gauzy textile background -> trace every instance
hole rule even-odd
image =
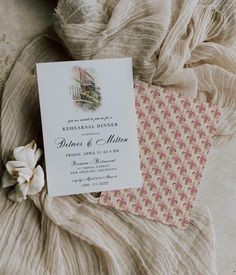
[[[2,158],[7,161],[10,150],[15,146],[25,144],[34,137],[39,143],[41,139],[41,132],[35,73],[35,63],[45,61],[131,56],[134,61],[135,76],[158,85],[170,86],[182,93],[193,96],[198,95],[209,102],[218,104],[223,110],[223,115],[218,128],[216,140],[225,142],[235,131],[235,64],[234,44],[235,30],[235,1],[128,1],[76,1],[59,1],[54,29],[49,31],[47,37],[41,36],[32,41],[18,59],[6,84],[2,100],[1,123],[1,136]],[[0,252],[0,274],[173,274],[215,274],[214,259],[214,245],[211,222],[208,212],[202,208],[194,210],[191,223],[186,232],[175,229],[98,205],[91,196],[74,196],[62,198],[49,199],[45,192],[18,205],[6,199],[6,191],[1,191],[0,196],[1,243]]]

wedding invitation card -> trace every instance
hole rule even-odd
[[[142,185],[137,134],[137,125],[135,107],[135,98],[133,86],[132,63],[132,58],[113,59],[43,63],[37,64],[37,72],[45,156],[48,191],[49,196],[57,196],[129,188],[137,188]]]

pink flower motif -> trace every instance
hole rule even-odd
[[[111,197],[109,193],[107,192],[104,193],[103,192],[101,196],[104,202],[107,203],[110,201],[111,201]]]
[[[151,157],[147,157],[148,162],[149,160],[149,165],[152,165],[156,163],[156,157],[155,159],[152,155]]]
[[[210,140],[206,140],[201,142],[203,144],[204,148],[208,150],[209,148],[210,150],[211,144],[209,141]]]
[[[182,191],[183,192],[179,192],[178,195],[182,201],[184,198],[187,198],[187,195]]]
[[[149,97],[147,95],[143,95],[140,97],[144,103],[146,103],[150,101]]]
[[[178,170],[180,175],[182,175],[186,174],[187,171],[185,167],[184,166],[181,166],[177,167],[177,169]]]
[[[156,166],[152,168],[152,170],[156,176],[158,174],[161,172],[161,169],[157,166]]]
[[[184,205],[186,210],[192,209],[193,207],[193,206],[189,201],[182,204]]]
[[[142,207],[140,203],[136,203],[132,205],[132,207],[136,213],[140,211],[141,209],[142,211]]]
[[[156,217],[157,215],[157,210],[156,212],[155,208],[150,208],[152,209],[148,209],[148,214],[149,212],[151,217]]]
[[[172,191],[169,187],[165,187],[163,189],[162,187],[162,191],[166,194],[164,195],[167,195],[172,193]]]
[[[174,206],[172,205],[177,204],[177,201],[175,197],[172,197],[168,198],[168,200],[169,201],[171,206]]]
[[[142,170],[146,169],[146,165],[142,160],[140,164],[141,170]]]
[[[171,180],[172,180],[176,178],[176,174],[172,171],[171,171],[167,173],[167,177],[168,175]]]
[[[154,146],[154,149],[161,148],[161,142],[160,144],[158,140],[154,140],[156,141],[152,141],[151,144],[152,145]]]
[[[123,206],[127,205],[127,202],[122,198],[120,198],[115,201],[118,203],[119,207],[123,207]]]
[[[139,192],[140,196],[143,196],[147,194],[147,190],[144,188],[138,188],[137,191]]]
[[[155,200],[156,201],[160,200],[161,198],[162,200],[162,194],[161,196],[160,192],[155,192],[157,193],[153,193],[152,196]]]
[[[201,155],[202,156],[198,156],[197,159],[198,159],[200,164],[203,165],[205,164],[207,160],[205,156]]]
[[[146,129],[150,127],[150,123],[147,121],[141,121],[141,125],[143,125],[143,128]]]
[[[184,157],[184,159],[189,159],[192,155],[188,149],[187,151],[183,151],[182,154]]]
[[[191,104],[190,103],[188,99],[186,98],[182,100],[181,99],[181,103],[184,108],[190,107]]]
[[[197,133],[199,136],[199,138],[202,138],[206,136],[205,132],[201,129],[202,130],[198,130]]]
[[[127,196],[128,197],[130,202],[135,200],[136,199],[136,195],[135,197],[134,193],[128,193]]]
[[[216,131],[216,127],[213,126],[215,125],[207,125],[206,127],[209,131],[209,133],[214,133]]]
[[[151,191],[152,191],[156,189],[157,187],[155,183],[151,182],[147,183],[147,187],[148,185]]]
[[[166,98],[168,103],[174,102],[175,100],[175,96],[174,96],[171,94],[167,95],[164,97]]]
[[[202,104],[198,105],[196,107],[200,113],[203,112],[207,111],[206,110],[205,106]]]
[[[186,121],[185,117],[181,114],[182,115],[177,115],[176,118],[179,123],[185,122]]]
[[[195,116],[195,112],[191,110],[187,110],[186,114],[187,113],[189,117],[190,118],[191,118]]]
[[[198,170],[197,171],[193,171],[192,174],[192,176],[193,174],[196,180],[197,180],[201,178],[202,176],[201,172]]]
[[[163,176],[161,176],[161,177],[156,179],[159,181],[160,185],[165,185],[163,184],[167,183],[167,179]]]
[[[164,170],[169,170],[172,166],[167,160],[166,162],[162,162],[162,166],[166,169]]]
[[[160,118],[156,115],[152,115],[154,116],[151,116],[151,119],[155,125],[157,122],[160,122]]]
[[[146,206],[148,206],[152,204],[152,201],[147,198],[143,198],[142,201],[145,205]]]
[[[193,195],[197,193],[197,189],[193,186],[191,187],[189,187],[188,190],[189,190],[191,195]]]
[[[161,112],[162,116],[163,114],[164,119],[167,119],[165,118],[170,117],[170,113],[167,109],[162,111]]]
[[[167,149],[168,150],[170,154],[172,154],[176,152],[175,146],[171,145],[172,146],[168,146]]]
[[[173,216],[169,213],[165,213],[164,212],[163,217],[165,217],[166,222],[170,221],[168,220],[173,220]]]
[[[192,131],[191,130],[187,125],[182,125],[181,128],[184,132],[186,134]]]
[[[173,111],[173,113],[178,113],[180,111],[180,107],[179,109],[178,105],[172,105],[171,108]]]
[[[186,143],[182,140],[178,140],[177,143],[178,146],[179,144],[179,148],[182,149],[186,147]]]
[[[181,222],[181,226],[183,227],[187,227],[185,226],[189,224],[189,221],[184,217],[185,218],[181,218],[180,217],[179,222]]]
[[[142,197],[147,194],[147,190],[144,189],[146,188],[141,187],[143,188],[138,188],[137,190],[139,193],[141,197]]]
[[[189,139],[190,144],[194,144],[192,143],[196,142],[196,139],[194,135],[193,134],[189,136],[187,136],[188,141]]]
[[[169,126],[169,129],[173,129],[171,128],[175,127],[176,124],[173,122],[175,121],[169,120],[165,123]]]
[[[199,120],[197,119],[192,121],[191,120],[191,124],[195,127],[193,128],[197,128],[201,126],[201,124]]]
[[[157,98],[156,103],[158,106],[158,108],[161,108],[165,106],[165,104],[163,100],[159,99],[158,100]]]
[[[139,84],[138,84],[134,87],[138,88],[138,92],[142,92],[146,90],[145,89],[144,87],[141,83]]]
[[[168,208],[167,207],[163,202],[160,202],[158,205],[158,206],[160,209],[162,211]]]
[[[174,162],[174,164],[179,164],[181,161],[181,159],[176,155],[172,157],[172,159]]]
[[[168,144],[171,140],[170,139],[166,134],[164,137],[163,135],[161,139],[163,140],[164,144]]]
[[[177,207],[176,209],[175,207],[173,211],[176,213],[177,217],[178,216],[184,212],[179,208]]]
[[[142,175],[143,178],[145,182],[146,181],[152,178],[151,175],[147,172],[143,172]]]
[[[151,89],[150,93],[155,95],[155,97],[159,97],[160,96],[160,92],[156,89],[152,90]]]
[[[187,162],[187,164],[191,170],[192,169],[196,167],[196,166],[195,162],[192,160],[191,160]]]
[[[148,112],[149,113],[154,113],[155,112],[155,108],[151,105],[152,106],[146,106],[145,108]]]
[[[166,155],[163,151],[159,151],[158,154],[160,159],[162,159],[166,157]]]
[[[177,182],[173,182],[172,186],[173,185],[175,185],[175,190],[179,190],[182,189],[182,185],[178,180]]]
[[[120,196],[121,192],[120,190],[114,190],[116,191],[112,191],[114,192],[114,196]]]
[[[158,126],[157,125],[156,129],[159,129],[159,133],[161,134],[166,132],[166,128],[162,125]]]
[[[137,109],[139,109],[141,105],[140,106],[140,102],[136,99],[135,101],[135,105]]]
[[[179,130],[175,130],[170,133],[175,137],[173,138],[177,139],[181,137],[181,134]]]
[[[203,114],[201,117],[205,123],[209,121],[210,121],[210,117],[206,114]]]
[[[212,115],[213,113],[214,118],[219,118],[221,114],[219,110],[217,109],[213,109],[215,110],[211,110]]]
[[[143,151],[144,155],[146,155],[146,154],[151,152],[149,148],[145,146],[140,149]]]
[[[145,117],[145,113],[141,110],[137,110],[136,113],[139,119],[141,119]]]
[[[150,138],[155,137],[155,134],[151,131],[147,131],[146,133],[149,139],[152,139]]]
[[[201,148],[197,145],[193,145],[192,147],[193,151],[195,154],[200,152],[201,150]]]
[[[140,145],[144,145],[146,143],[146,139],[142,136],[140,136],[138,137],[139,143]]]
[[[185,185],[187,185],[192,182],[192,179],[188,176],[187,176],[183,177],[183,178]]]

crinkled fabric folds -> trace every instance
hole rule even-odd
[[[223,112],[215,138],[215,142],[225,142],[235,134],[236,124],[236,97],[234,88],[236,79],[235,32],[235,0],[172,0],[119,0],[60,0],[56,9],[53,27],[44,34],[37,37],[27,46],[15,63],[6,84],[2,97],[1,122],[1,139],[2,161],[6,162],[12,149],[16,146],[25,144],[34,138],[42,147],[42,138],[37,86],[34,63],[78,59],[94,59],[131,56],[133,60],[134,74],[136,78],[161,86],[171,87],[183,94],[199,97],[211,103],[219,105]],[[91,275],[95,274],[128,275],[154,274],[199,275],[216,274],[215,265],[214,238],[211,218],[209,212],[204,208],[195,208],[192,213],[192,219],[186,231],[174,228],[99,205],[94,197],[90,195],[69,196],[61,198],[48,198],[46,190],[19,204],[15,204],[7,199],[7,191],[3,190],[0,195],[0,274],[54,274],[61,275],[74,274]]]

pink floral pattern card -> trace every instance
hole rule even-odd
[[[198,189],[202,174],[212,142],[213,136],[216,130],[216,126],[220,116],[220,111],[217,106],[209,106],[209,104],[193,98],[180,96],[177,92],[164,89],[138,80],[135,85],[136,99],[136,112],[138,120],[138,133],[140,153],[142,178],[143,183],[142,188],[118,190],[106,192],[102,192],[100,199],[101,204],[158,221],[184,229],[188,226],[190,218],[190,214]]]

